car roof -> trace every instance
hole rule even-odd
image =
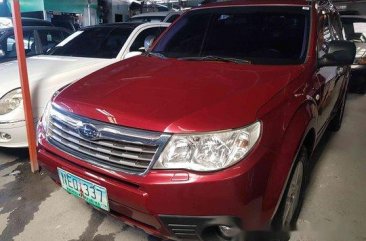
[[[141,24],[142,23],[135,23],[125,22],[122,22],[118,23],[114,23],[102,24],[90,26],[85,27],[81,28],[81,30],[86,29],[102,28],[106,27],[111,28],[111,27],[120,28],[133,29],[137,27],[137,26]]]
[[[72,33],[71,32],[71,31],[67,29],[61,27],[49,26],[23,26],[23,29],[26,30],[40,30],[44,29],[49,30],[49,29],[54,30],[62,30],[68,32]],[[6,28],[0,28],[0,31],[13,31],[14,27],[8,27]]]
[[[206,8],[216,7],[237,6],[241,6],[260,5],[271,5],[269,6],[277,5],[281,6],[285,5],[292,6],[308,6],[314,1],[306,0],[234,0],[230,1],[223,1],[211,3],[209,3],[202,5],[195,9]]]
[[[163,17],[167,16],[172,13],[180,14],[180,12],[174,11],[162,11],[160,12],[152,12],[144,13],[132,16],[131,19],[134,18],[142,17],[153,16],[158,16]]]

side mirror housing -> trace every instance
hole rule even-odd
[[[321,58],[318,61],[318,67],[331,66],[351,65],[354,63],[356,52],[356,47],[354,43],[349,41],[333,41],[328,44],[328,50],[326,54]]]

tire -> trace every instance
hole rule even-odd
[[[341,128],[343,120],[344,113],[346,102],[346,94],[345,94],[342,101],[341,105],[338,109],[335,115],[329,124],[328,129],[333,132],[338,132]]]
[[[288,231],[296,229],[296,224],[298,217],[300,213],[307,184],[308,168],[309,160],[307,148],[303,146],[300,150],[296,159],[289,179],[278,210],[275,216],[273,224],[273,229],[283,231]]]

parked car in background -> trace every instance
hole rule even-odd
[[[346,92],[350,71],[355,55],[355,44],[344,40],[338,13],[328,1],[284,0],[254,1],[224,1],[199,7],[185,13],[165,32],[146,54],[110,65],[72,84],[56,93],[47,107],[38,127],[38,157],[41,167],[47,170],[51,177],[70,193],[85,200],[93,206],[110,212],[117,217],[152,234],[175,240],[183,239],[212,241],[239,240],[239,236],[251,231],[278,229],[286,231],[294,228],[301,206],[313,151],[326,130],[336,131],[340,129],[346,101]]]
[[[341,17],[345,38],[355,43],[357,48],[357,52],[355,60],[354,65],[352,65],[352,71],[350,83],[349,87],[350,91],[362,94],[366,94],[366,16],[354,15],[345,15]]]
[[[80,25],[75,23],[70,20],[53,20],[52,18],[52,24],[55,26],[65,28],[73,32],[74,32],[80,29]]]
[[[140,25],[131,23],[122,23],[120,24],[112,24],[100,25],[89,27],[76,32],[53,48],[47,55],[43,55],[27,58],[27,62],[33,109],[34,115],[37,121],[50,98],[54,92],[60,88],[85,76],[99,69],[111,64],[143,52],[145,39],[151,42],[152,36],[157,37],[170,24],[166,23],[149,23]],[[0,76],[7,76],[1,78],[0,85],[0,147],[26,147],[27,145],[24,116],[17,61],[12,61],[6,63],[0,64]]]
[[[179,17],[182,13],[183,12],[175,11],[165,11],[163,12],[150,12],[136,15],[127,20],[127,22],[136,23],[155,22],[166,22],[171,23]]]
[[[27,57],[44,54],[50,49],[58,44],[71,34],[69,30],[62,28],[53,27],[45,26],[24,26],[23,29],[24,46],[26,55]],[[1,63],[13,60],[17,58],[14,30],[13,28],[5,28],[0,30],[0,63]]]
[[[50,22],[45,20],[33,18],[27,18],[23,17],[22,19],[22,23],[23,27],[26,26],[55,26]],[[12,18],[8,17],[0,17],[0,29],[2,28],[6,28],[13,27],[13,23]]]

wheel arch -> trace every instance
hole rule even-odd
[[[297,109],[291,117],[285,122],[286,130],[281,142],[280,150],[272,165],[270,173],[268,177],[267,187],[263,197],[262,208],[264,212],[264,215],[269,215],[270,219],[268,226],[270,227],[280,205],[283,196],[295,161],[302,146],[305,145],[308,151],[308,155],[310,156],[314,149],[316,141],[316,126],[318,114],[316,110],[316,103],[310,99],[306,99]]]

